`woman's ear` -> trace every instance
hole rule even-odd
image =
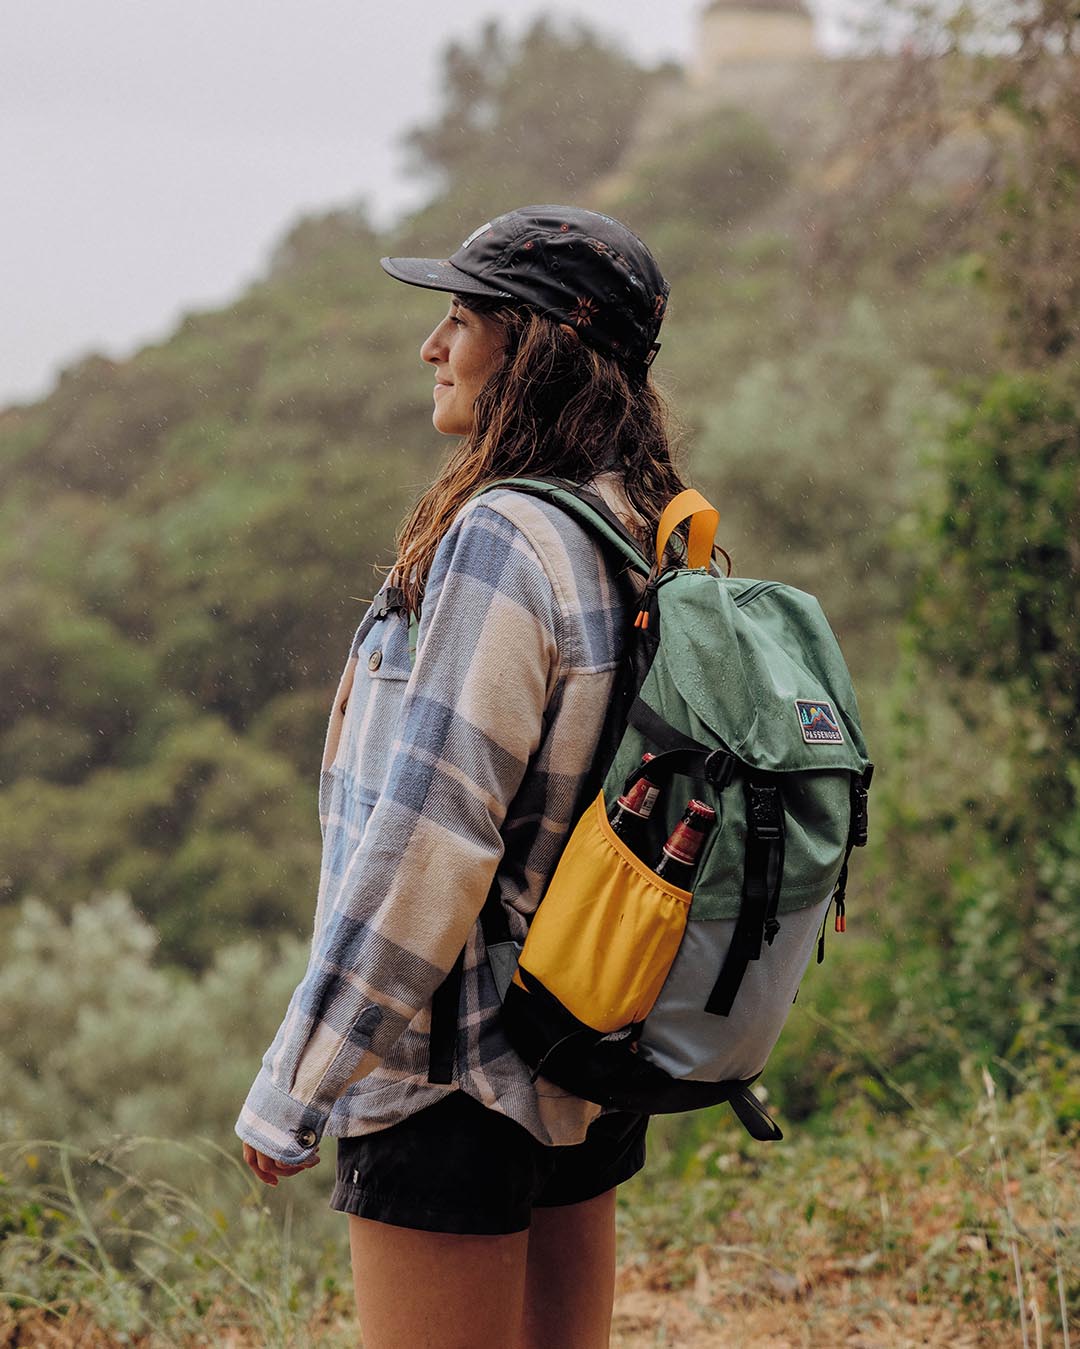
[[[577,340],[580,341],[580,337],[576,329],[571,325],[566,323],[562,323],[558,325],[560,329],[570,335]]]

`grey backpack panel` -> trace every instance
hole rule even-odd
[[[727,951],[737,920],[689,921],[673,966],[642,1031],[638,1050],[651,1062],[676,1078],[706,1081],[747,1080],[759,1075],[781,1032],[801,980],[808,965],[831,900],[831,890],[813,906],[787,913],[771,946],[764,946],[760,959],[749,964],[732,1011],[723,1021],[718,1034],[718,1018],[703,1011],[702,989],[711,987]]]

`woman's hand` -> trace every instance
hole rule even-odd
[[[297,1165],[287,1165],[256,1150],[245,1142],[243,1148],[243,1160],[260,1180],[268,1185],[276,1186],[280,1178],[289,1177],[319,1164],[320,1158],[316,1152],[311,1159]]]

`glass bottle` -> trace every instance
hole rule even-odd
[[[690,799],[681,820],[663,846],[660,856],[654,867],[656,874],[675,887],[687,890],[691,888],[702,848],[709,831],[716,822],[716,813],[710,806],[696,799]]]
[[[660,787],[647,777],[641,777],[630,789],[619,796],[609,816],[609,823],[613,832],[624,841],[631,850],[640,856],[642,847],[646,841],[646,826],[660,793]],[[650,762],[655,756],[649,752],[642,756],[642,764]]]

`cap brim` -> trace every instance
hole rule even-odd
[[[380,261],[382,268],[392,277],[407,284],[439,291],[503,299],[512,298],[511,293],[470,276],[446,260],[383,257]]]

